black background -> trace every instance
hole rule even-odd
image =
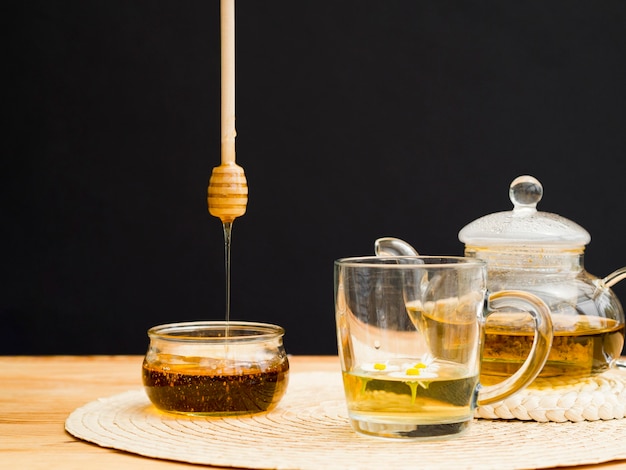
[[[532,174],[545,186],[539,210],[558,213],[584,226],[592,235],[584,266],[599,278],[626,264],[624,166],[626,151],[626,1],[303,1],[239,0],[237,4],[237,161],[245,170],[250,191],[247,214],[235,221],[232,237],[232,319],[271,321],[286,327],[285,346],[293,354],[335,354],[332,265],[334,258],[372,253],[375,238],[394,235],[410,242],[423,254],[463,254],[457,233],[467,223],[487,213],[509,210],[508,185],[517,175]],[[211,170],[220,163],[219,4],[217,0],[4,2],[3,11],[9,34],[5,56],[5,133],[0,171],[2,253],[0,295],[0,354],[92,354],[145,353],[149,326],[174,321],[224,318],[224,260],[221,222],[206,212],[206,189]],[[626,281],[613,290],[625,302]]]

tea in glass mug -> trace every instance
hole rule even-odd
[[[338,346],[349,418],[352,426],[359,433],[380,437],[407,439],[438,439],[462,434],[468,429],[477,406],[498,401],[521,389],[534,380],[546,361],[552,341],[552,328],[549,309],[537,296],[521,291],[505,291],[486,295],[486,264],[481,260],[459,257],[398,256],[379,257],[342,258],[335,262],[335,305]],[[536,339],[524,364],[514,375],[500,383],[481,387],[479,381],[485,320],[491,313],[504,308],[522,308],[531,312]]]

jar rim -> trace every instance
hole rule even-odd
[[[150,338],[180,342],[190,342],[214,344],[226,342],[255,342],[282,337],[286,333],[283,327],[269,323],[240,321],[195,321],[193,322],[182,322],[157,325],[150,328],[147,333]]]

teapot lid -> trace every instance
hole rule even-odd
[[[536,207],[543,195],[543,188],[540,182],[532,176],[524,175],[513,180],[509,189],[509,196],[514,206],[513,210],[495,213],[484,216],[466,225],[458,234],[459,240],[467,245],[474,246],[515,245],[544,245],[570,247],[580,247],[590,242],[591,238],[589,233],[579,225],[570,220],[556,214],[545,212],[537,211]]]

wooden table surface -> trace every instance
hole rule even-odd
[[[77,439],[65,432],[64,423],[69,414],[77,408],[94,400],[141,387],[141,363],[143,358],[139,356],[0,356],[0,468],[22,470],[38,469],[89,470],[162,469],[166,470],[201,468],[195,465],[152,459],[124,452],[100,447]],[[316,371],[340,371],[338,358],[334,356],[290,356],[291,371],[295,372]],[[626,468],[626,460],[591,466],[581,466],[576,468],[612,469]]]

